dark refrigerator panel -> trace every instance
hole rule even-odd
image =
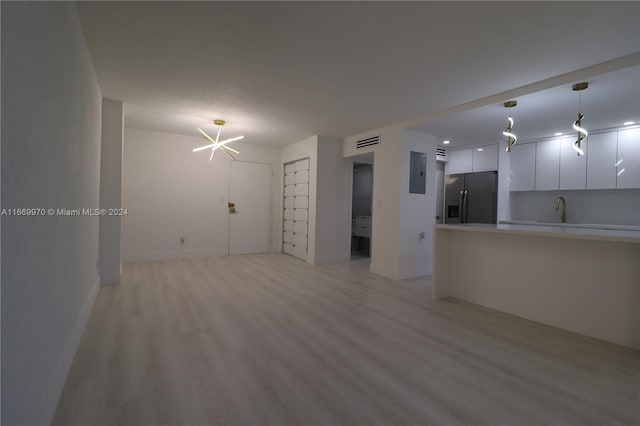
[[[470,173],[465,176],[465,187],[466,195],[464,209],[465,214],[464,219],[464,223],[496,223],[497,215],[497,173],[492,171],[486,172]]]
[[[448,175],[445,179],[446,184],[445,193],[445,223],[449,224],[468,223],[497,223],[497,172],[491,171],[489,172],[482,172]]]
[[[465,178],[465,174],[454,174],[445,176],[445,182],[446,186],[445,191],[445,223],[452,224],[461,223],[462,215],[462,203],[464,194]]]

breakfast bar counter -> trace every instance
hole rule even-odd
[[[613,226],[611,230],[573,226],[510,223],[496,224],[435,225],[434,245],[433,299],[452,297],[518,316],[625,346],[640,349],[640,230]]]

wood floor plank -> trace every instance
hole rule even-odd
[[[54,420],[53,425],[540,425],[640,425],[640,352],[451,299],[432,301],[429,279],[391,280],[369,273],[366,261],[318,266],[312,266],[286,255],[267,254],[125,263],[120,287],[102,287],[70,372]]]

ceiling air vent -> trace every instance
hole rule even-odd
[[[356,142],[356,149],[359,149],[368,147],[376,145],[380,143],[380,136],[374,136],[372,137],[360,140]]]
[[[444,148],[440,147],[436,147],[436,160],[439,161],[447,161],[447,150]]]

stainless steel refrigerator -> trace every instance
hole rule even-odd
[[[449,224],[470,223],[497,223],[497,172],[491,171],[489,172],[482,172],[447,175],[445,179],[446,184],[445,193],[445,223]]]

